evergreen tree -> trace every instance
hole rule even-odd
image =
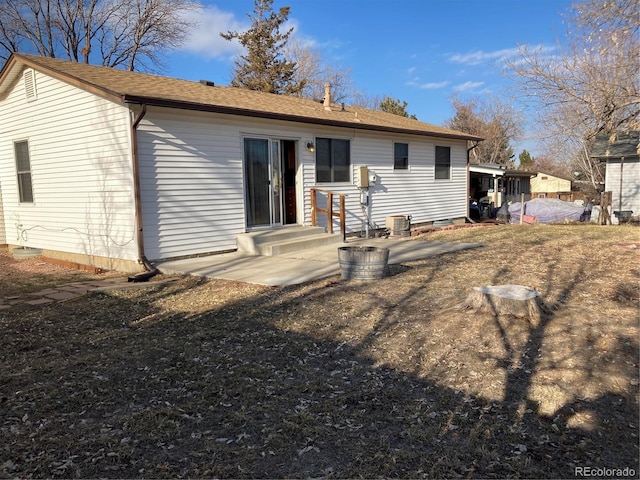
[[[385,112],[413,119],[417,119],[416,115],[409,115],[406,109],[408,105],[406,101],[402,102],[398,99],[393,99],[389,97],[386,97],[380,102],[379,109]]]
[[[531,155],[525,148],[519,155],[519,170],[529,171],[533,166],[535,162],[535,158],[531,156]]]
[[[290,11],[290,7],[282,7],[276,14],[272,8],[273,0],[256,0],[253,15],[249,14],[252,24],[251,28],[245,32],[234,32],[221,33],[222,37],[227,40],[237,39],[247,52],[235,62],[234,76],[231,82],[232,86],[278,94],[297,95],[304,87],[305,80],[296,80],[297,63],[287,60],[284,54],[286,45],[292,32],[293,28],[284,33],[280,33],[280,28],[287,20]]]

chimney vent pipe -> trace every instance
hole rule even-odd
[[[324,101],[323,100],[324,109],[330,111],[331,109],[331,85],[328,83],[324,85],[325,90]]]

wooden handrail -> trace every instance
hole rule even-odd
[[[317,226],[317,216],[319,213],[327,215],[327,230],[329,234],[333,234],[333,217],[339,217],[340,225],[340,231],[344,243],[346,240],[346,213],[345,202],[346,194],[341,194],[327,190],[312,188],[310,189],[311,199],[311,216],[312,226]],[[327,208],[319,208],[317,204],[317,199],[316,195],[318,192],[327,194]],[[333,212],[333,198],[335,195],[339,196],[339,212]]]

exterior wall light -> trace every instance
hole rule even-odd
[[[315,146],[313,142],[307,142],[306,145],[306,149],[310,152],[314,152],[315,150]]]

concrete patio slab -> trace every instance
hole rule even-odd
[[[389,248],[389,264],[395,264],[418,260],[446,253],[480,247],[480,244],[460,243],[447,243],[414,239],[348,239],[347,243],[342,243],[274,256],[252,256],[236,252],[210,256],[161,262],[156,265],[163,274],[184,274],[203,277],[224,279],[271,286],[284,286],[298,284],[340,274],[338,259],[338,248],[342,246],[368,246]]]

